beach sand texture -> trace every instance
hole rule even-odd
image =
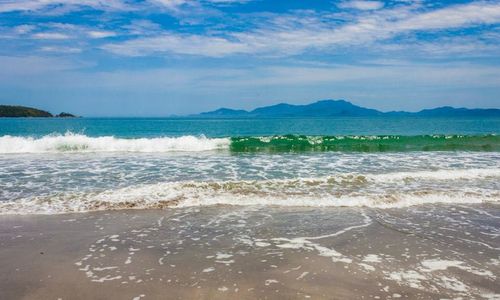
[[[441,298],[486,299],[500,299],[500,241],[499,236],[500,206],[493,204],[473,205],[431,205],[394,209],[354,208],[306,208],[218,206],[182,208],[159,210],[129,210],[57,215],[5,215],[0,217],[0,299],[401,299],[437,299]]]

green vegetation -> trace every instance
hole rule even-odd
[[[73,118],[78,117],[74,115],[69,113],[63,112],[59,113],[61,114],[56,115],[56,117],[61,118]]]
[[[52,117],[65,118],[73,118],[77,116],[69,113],[62,112],[55,116],[49,112],[35,108],[20,106],[0,105],[0,117],[39,117],[48,118]]]
[[[33,108],[21,106],[16,106],[0,105],[0,117],[53,117],[53,115],[49,112]]]

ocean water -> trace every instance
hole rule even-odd
[[[338,207],[361,206],[384,208],[402,207],[434,203],[497,203],[500,199],[500,118],[342,118],[320,119],[164,119],[82,118],[78,119],[0,119],[0,214],[45,214],[116,209],[204,206],[217,204],[230,205]]]

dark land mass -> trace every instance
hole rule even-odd
[[[245,117],[361,117],[384,116],[405,116],[428,117],[500,117],[500,109],[479,109],[455,108],[447,106],[430,109],[425,109],[418,112],[393,111],[389,112],[384,112],[355,105],[345,100],[322,100],[306,105],[295,105],[283,103],[270,106],[262,107],[250,111],[242,110],[237,110],[226,108],[222,108],[208,112],[204,112],[193,116],[197,117],[220,118]]]
[[[35,108],[20,106],[0,105],[0,117],[38,117],[49,118],[53,117],[68,118],[73,118],[77,116],[69,113],[62,112],[59,114],[54,116],[49,112]]]
[[[63,112],[61,112],[61,113],[55,116],[55,117],[62,118],[73,118],[78,117],[74,115],[69,113]]]

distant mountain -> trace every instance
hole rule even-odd
[[[342,116],[372,116],[381,115],[382,113],[373,109],[369,109],[354,105],[352,103],[342,100],[323,100],[307,105],[293,105],[284,103],[266,107],[258,108],[250,112],[249,114],[258,116],[299,117],[319,117]]]
[[[214,111],[202,113],[196,116],[207,117],[322,117],[345,116],[373,116],[382,115],[383,113],[377,110],[364,108],[343,100],[324,100],[306,105],[295,105],[283,103],[275,105],[258,108],[251,111],[239,110],[234,110],[226,108],[222,108]]]
[[[468,116],[500,116],[500,109],[475,109],[459,108],[455,108],[448,106],[440,107],[432,109],[426,109],[422,110],[417,113],[420,116],[430,116],[428,117],[437,116],[461,117]]]
[[[446,107],[442,107],[431,109],[425,109],[418,112],[406,112],[402,111],[384,112],[355,105],[345,100],[323,100],[305,105],[295,105],[283,103],[264,107],[257,108],[251,111],[241,110],[235,110],[227,108],[223,108],[208,112],[204,112],[193,116],[197,117],[218,118],[247,117],[355,117],[378,116],[414,116],[437,117],[456,117],[479,116],[496,116],[500,117],[500,109],[474,109]]]
[[[221,108],[214,111],[201,113],[200,116],[218,117],[237,116],[244,116],[248,114],[248,112],[244,110],[236,110],[225,108]]]
[[[68,113],[63,112],[55,116],[49,112],[35,108],[20,106],[0,105],[0,117],[46,117],[44,118],[57,117],[66,118],[77,117],[73,115]]]

